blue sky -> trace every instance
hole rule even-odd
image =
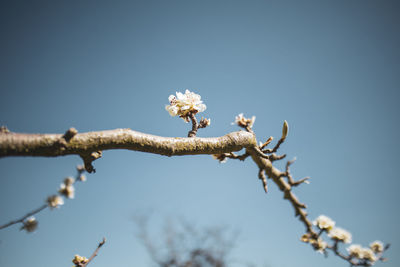
[[[392,267],[399,261],[399,188],[398,157],[400,61],[399,6],[397,1],[87,1],[3,1],[0,10],[0,123],[15,132],[44,133],[62,133],[71,126],[81,132],[120,128],[126,128],[162,136],[186,136],[189,126],[180,119],[171,117],[165,110],[169,95],[187,88],[199,93],[207,106],[204,116],[212,119],[211,127],[199,131],[201,137],[220,136],[238,129],[230,124],[238,113],[257,117],[254,129],[260,142],[271,136],[279,137],[283,120],[289,121],[290,135],[280,151],[298,159],[291,170],[296,178],[311,176],[311,183],[296,189],[296,195],[309,206],[310,219],[324,213],[352,233],[354,242],[366,245],[377,239],[393,244],[387,254],[389,262],[376,265]],[[92,266],[151,266],[151,261],[137,236],[132,217],[138,214],[152,214],[151,230],[157,240],[165,219],[182,217],[199,227],[217,225],[240,230],[240,236],[231,257],[263,266],[279,267],[296,266],[348,266],[344,261],[332,256],[326,259],[298,240],[305,230],[294,217],[293,210],[276,187],[270,182],[270,191],[266,196],[257,177],[257,167],[251,161],[220,164],[209,156],[167,157],[123,150],[104,152],[103,157],[95,162],[97,173],[88,175],[88,181],[77,188],[76,197],[57,210],[47,210],[37,216],[41,227],[35,234],[26,234],[13,227],[0,231],[0,266],[14,267],[71,266],[74,254],[89,255],[104,235],[109,239]],[[45,198],[56,191],[65,176],[76,174],[74,167],[82,162],[75,156],[57,158],[1,158],[0,223],[5,223],[42,204]]]

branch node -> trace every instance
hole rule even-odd
[[[262,144],[260,141],[260,146],[259,147],[261,150],[265,148],[268,144],[270,144],[273,139],[273,138],[274,137],[270,136],[265,143]]]
[[[101,157],[102,155],[102,151],[96,151],[89,154],[80,155],[84,163],[85,168],[88,173],[92,173],[96,172],[96,171],[92,164],[93,161]]]
[[[64,132],[63,139],[65,139],[66,142],[68,142],[79,132],[74,128],[73,127],[69,128],[65,133]]]

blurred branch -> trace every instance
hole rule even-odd
[[[27,218],[32,216],[40,212],[48,207],[48,205],[47,204],[43,204],[43,205],[36,209],[30,212],[29,212],[25,215],[19,219],[14,220],[2,225],[0,225],[0,229],[3,229],[15,224],[22,223],[24,223]]]
[[[73,186],[77,181],[82,182],[86,181],[86,176],[83,174],[85,171],[82,165],[78,165],[76,169],[77,169],[77,173],[76,178],[69,177],[65,178],[61,188],[59,189],[57,194],[48,197],[45,204],[29,212],[25,215],[19,219],[13,220],[7,223],[0,226],[0,230],[6,228],[15,224],[22,223],[23,225],[21,228],[21,230],[25,229],[27,232],[31,232],[35,231],[38,225],[38,221],[32,216],[42,211],[48,207],[51,209],[55,208],[59,208],[60,206],[64,204],[63,196],[69,198],[74,198],[74,194],[75,190]]]
[[[228,256],[235,243],[237,235],[226,230],[226,227],[212,227],[199,230],[191,224],[184,221],[174,222],[168,221],[164,229],[164,241],[161,243],[155,243],[161,239],[159,233],[156,238],[151,238],[147,231],[148,217],[141,217],[135,217],[135,222],[139,229],[138,237],[142,242],[153,261],[160,267],[222,267],[229,266],[230,260]]]

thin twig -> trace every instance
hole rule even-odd
[[[97,247],[91,256],[86,263],[81,266],[81,267],[85,267],[97,256],[98,252],[103,245],[105,244],[106,240],[106,238],[102,238],[104,239],[99,243]]]
[[[0,225],[0,230],[8,227],[18,223],[24,223],[24,222],[27,218],[32,216],[42,211],[48,207],[49,207],[49,204],[47,203],[45,204],[44,204],[38,208],[28,213],[19,219],[11,221],[10,222],[3,225]],[[78,166],[77,169],[77,173],[76,178],[73,180],[73,184],[77,182],[75,181],[81,181],[80,177],[81,178],[85,170],[84,171],[83,166]],[[59,195],[63,195],[59,192],[58,193]]]
[[[42,211],[43,210],[49,206],[47,204],[43,204],[43,205],[36,209],[30,212],[29,212],[25,215],[19,219],[18,219],[11,221],[10,222],[0,226],[0,229],[3,229],[15,224],[19,223],[23,223],[27,218]]]

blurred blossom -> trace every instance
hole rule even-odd
[[[67,186],[72,185],[75,181],[75,179],[71,177],[68,177],[64,179],[64,184]]]
[[[26,230],[28,232],[33,232],[37,229],[38,225],[38,221],[34,218],[36,217],[30,217],[25,221],[22,223],[24,224],[21,228],[21,230]]]
[[[75,190],[73,186],[74,185],[67,185],[63,183],[63,184],[60,185],[60,189],[58,191],[60,194],[68,198],[73,199],[75,194]]]
[[[372,262],[374,262],[378,259],[377,258],[373,251],[369,248],[363,248],[362,254],[363,258]]]
[[[353,245],[350,245],[347,249],[348,252],[351,257],[355,257],[361,259],[363,255],[363,249],[360,245],[356,244],[351,244]]]
[[[336,227],[331,230],[330,229],[329,236],[333,239],[342,242],[347,243],[351,243],[352,239],[352,237],[351,233],[341,228]]]
[[[64,204],[64,200],[60,196],[56,195],[51,195],[53,196],[49,196],[47,199],[48,206],[52,209],[54,208],[58,208],[59,206]]]
[[[380,253],[383,252],[384,248],[384,246],[382,242],[380,241],[375,241],[370,244],[370,246],[371,250],[376,253]]]
[[[335,226],[335,222],[330,218],[324,215],[321,215],[317,217],[317,219],[312,223],[315,225],[319,228],[325,230],[330,231]]]
[[[84,182],[87,180],[86,176],[82,174],[81,174],[78,179],[79,181]]]

